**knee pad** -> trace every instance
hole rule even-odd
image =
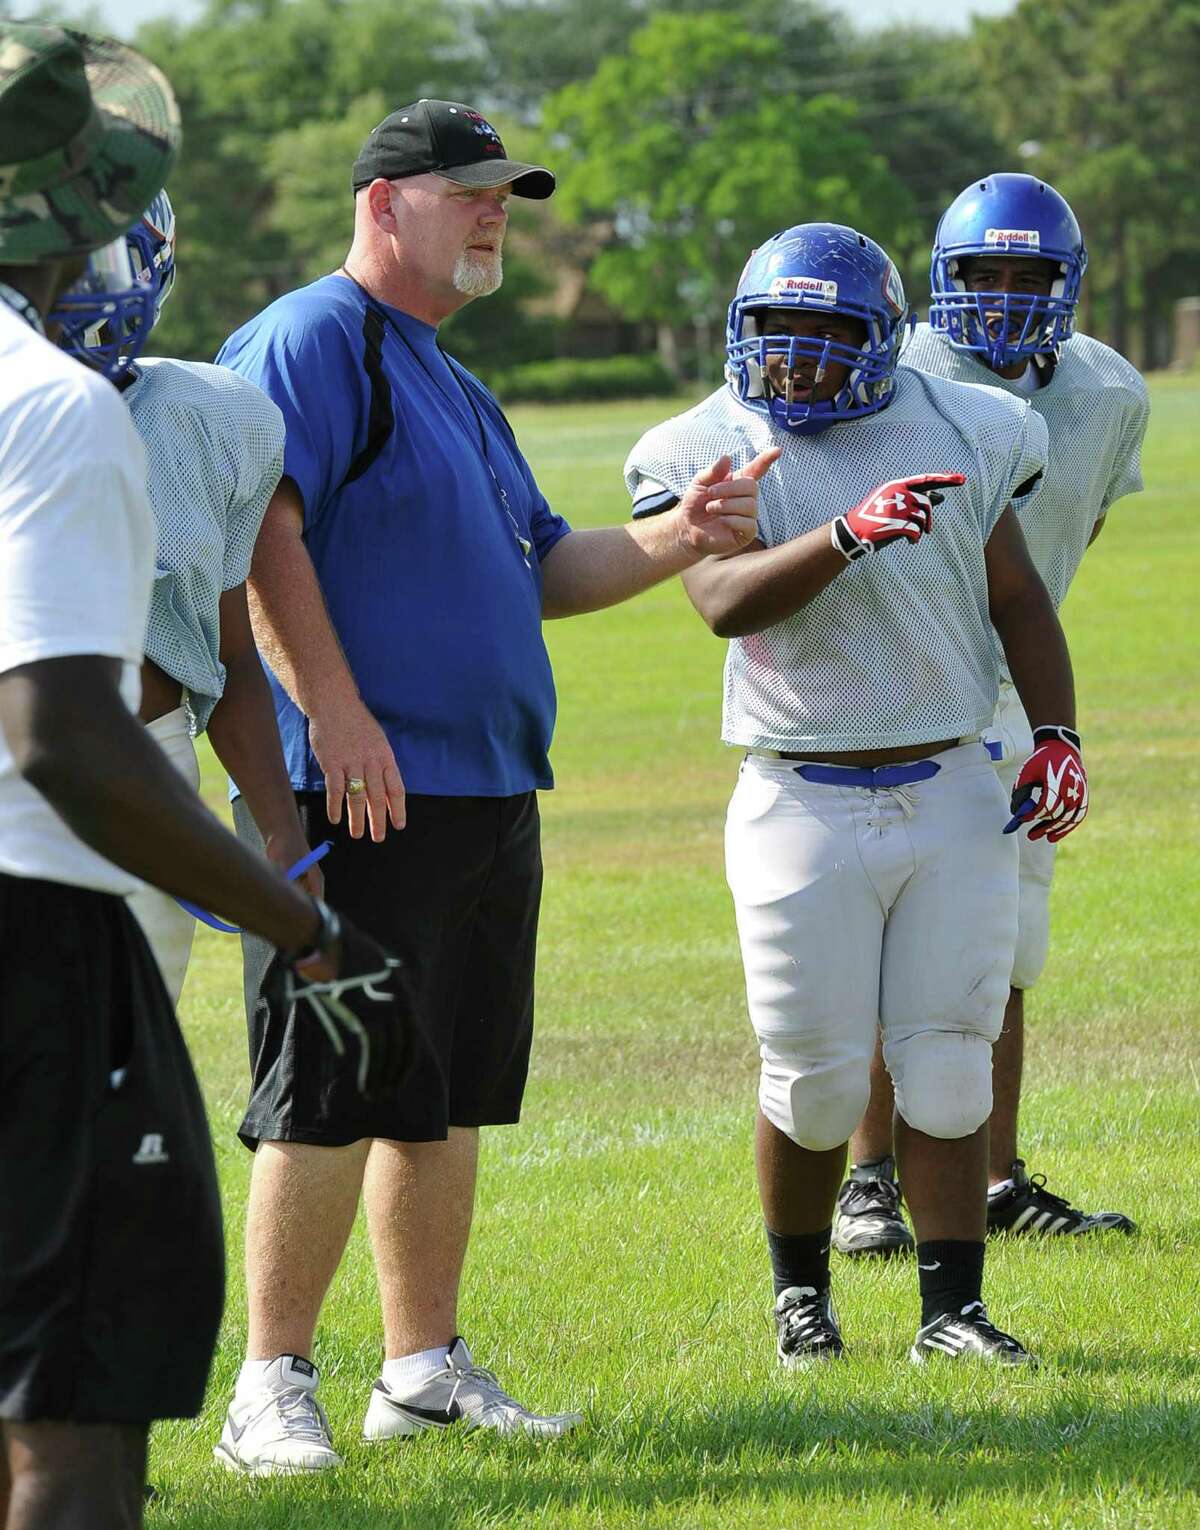
[[[819,1063],[816,1067],[800,1046],[792,1047],[786,1042],[775,1041],[762,1045],[759,1096],[762,1114],[781,1132],[806,1150],[821,1152],[845,1144],[859,1122],[866,1107],[870,1091],[868,1058]]]
[[[894,1083],[896,1107],[909,1126],[934,1138],[953,1140],[969,1136],[987,1121],[992,1109],[992,1043],[982,1035],[966,1032],[922,1031],[900,1040],[885,1043],[885,1060]]]

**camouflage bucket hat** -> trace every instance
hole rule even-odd
[[[0,21],[0,265],[30,264],[91,252],[125,233],[164,184],[179,146],[179,112],[169,85],[155,65],[122,44],[55,26]]]

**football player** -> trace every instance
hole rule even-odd
[[[216,365],[159,358],[134,358],[133,345],[143,345],[176,281],[174,210],[166,191],[159,194],[127,237],[132,264],[146,291],[139,312],[98,322],[85,305],[65,302],[54,317],[62,323],[59,344],[111,378],[121,391],[146,452],[148,493],[157,526],[157,566],[142,663],[140,718],[192,789],[199,790],[200,772],[192,737],[207,732],[215,753],[242,792],[265,841],[267,856],[285,871],[308,853],[285,768],[271,696],[252,636],[245,584],[262,517],[282,471],[284,428],[280,410],[252,383]],[[173,1006],[180,1001],[196,920],[177,900],[147,884],[129,900],[156,956]],[[320,894],[320,875],[314,868],[305,879],[309,891]]]
[[[226,833],[179,780],[133,718],[154,562],[154,524],[145,497],[143,448],[115,391],[52,345],[52,313],[70,289],[72,307],[106,323],[143,310],[147,291],[131,269],[125,230],[165,180],[178,148],[179,115],[168,83],[151,63],[121,44],[50,25],[0,21],[0,449],[0,1098],[0,1156],[7,1168],[0,1204],[0,1521],[12,1530],[141,1524],[148,1424],[199,1412],[223,1306],[224,1252],[217,1181],[202,1099],[157,967],[123,898],[142,878],[198,900],[269,936],[281,950],[273,972],[278,1003],[303,1002],[366,1090],[397,1085],[411,1033],[393,961]]]
[[[997,387],[1029,404],[1047,423],[1050,450],[1040,491],[1015,503],[1031,556],[1057,608],[1115,500],[1142,489],[1139,456],[1149,411],[1145,386],[1137,371],[1113,349],[1073,328],[1088,253],[1071,207],[1054,188],[1028,175],[1004,173],[973,182],[954,200],[939,222],[932,257],[930,323],[918,327],[901,363],[942,378]],[[1046,960],[1049,932],[1049,894],[1056,849],[1049,839],[1021,836],[1018,937],[1003,1028],[994,1053],[994,1105],[990,1126],[988,1230],[1071,1235],[1095,1231],[1135,1232],[1134,1222],[1119,1212],[1086,1213],[1046,1188],[1043,1175],[1030,1176],[1018,1151],[1017,1122],[1023,1058],[1024,992],[1036,983]],[[840,1196],[834,1243],[845,1254],[886,1254],[912,1247],[901,1210],[892,1149],[893,1095],[880,1049],[876,1049],[869,1109],[851,1144],[854,1169]],[[1009,789],[1033,746],[1029,721],[1008,669],[1002,669],[998,708],[988,739],[1002,782]]]
[[[1021,400],[896,367],[908,312],[899,275],[883,248],[851,228],[816,222],[787,229],[751,255],[728,314],[726,387],[642,437],[625,466],[636,517],[677,501],[719,447],[739,462],[775,445],[783,454],[760,488],[759,537],[740,555],[707,558],[683,576],[690,598],[713,631],[728,639],[722,738],[746,751],[726,821],[726,862],[761,1061],[756,1139],[758,1179],[774,1279],[778,1359],[789,1368],[844,1351],[830,1295],[830,1230],[849,1137],[868,1098],[870,1059],[879,1027],[898,1102],[897,1147],[919,1238],[921,1316],[911,1359],[980,1357],[1011,1365],[1030,1360],[1023,1345],[991,1323],[982,1299],[991,1046],[999,1033],[1016,935],[1017,845],[1006,833],[1006,798],[980,736],[993,717],[998,687],[993,622],[1018,691],[1038,728],[1038,746],[1022,772],[1018,796],[1032,801],[1031,832],[1064,835],[1083,817],[1086,781],[1076,733],[1070,658],[1052,605],[1030,560],[1011,503],[1045,466],[1046,426]]]

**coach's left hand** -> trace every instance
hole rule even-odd
[[[758,483],[781,455],[780,448],[771,448],[762,452],[742,469],[737,477],[732,476],[732,462],[729,456],[722,456],[708,469],[697,474],[679,502],[676,512],[681,543],[691,551],[705,555],[719,555],[738,551],[753,541],[757,533]]]

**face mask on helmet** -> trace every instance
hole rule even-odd
[[[50,320],[61,326],[58,345],[113,381],[131,366],[147,340],[175,281],[175,218],[167,193],[161,191],[129,234],[91,255],[84,276],[60,297]]]
[[[1066,201],[1052,187],[1026,174],[998,174],[972,184],[950,205],[939,223],[932,256],[929,325],[946,333],[952,347],[982,355],[993,368],[1009,368],[1039,355],[1055,355],[1072,333],[1087,255],[1077,220]],[[1049,294],[967,290],[963,263],[975,257],[1014,257],[1046,261],[1055,272]]]
[[[743,406],[766,414],[784,428],[804,435],[880,411],[891,401],[896,366],[906,327],[907,310],[901,280],[891,260],[877,244],[846,226],[810,223],[784,231],[752,254],[743,272],[728,316],[726,379]],[[797,312],[827,318],[830,333],[799,335],[783,330],[781,317]],[[815,397],[836,368],[843,373],[831,398]],[[846,332],[845,319],[853,320],[863,339],[854,343]]]

